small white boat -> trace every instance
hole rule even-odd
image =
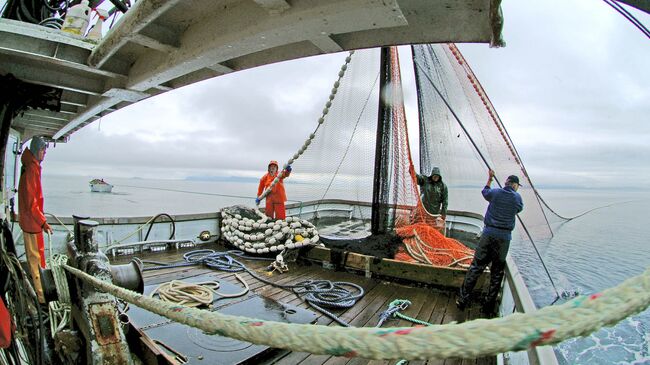
[[[111,193],[113,186],[114,185],[106,183],[103,179],[94,179],[89,182],[90,186],[91,192]]]

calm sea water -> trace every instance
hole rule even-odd
[[[650,250],[648,246],[650,223],[647,212],[650,194],[645,192],[577,190],[543,190],[542,193],[548,203],[560,214],[573,216],[593,208],[608,205],[555,228],[555,236],[549,241],[536,243],[558,291],[576,291],[582,294],[595,293],[616,285],[629,277],[639,275],[650,266]],[[213,182],[131,179],[106,179],[116,186],[111,194],[90,193],[88,183],[91,177],[63,177],[45,175],[43,179],[46,212],[60,216],[85,215],[96,217],[117,216],[149,216],[163,212],[172,214],[214,212],[224,206],[239,204],[252,205],[257,187],[256,182]],[[642,313],[624,320],[615,326],[603,329],[585,338],[568,340],[555,348],[561,364],[650,364],[650,309]],[[549,305],[554,299],[555,293],[540,261],[529,242],[513,243],[512,252],[525,277],[534,298],[539,306]],[[296,200],[309,200],[319,197],[309,187],[287,184],[288,198]]]

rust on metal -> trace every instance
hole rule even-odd
[[[104,303],[93,304],[89,306],[89,311],[97,341],[102,346],[120,342],[120,337],[118,329],[119,324],[117,320],[116,312],[113,303],[108,302]]]

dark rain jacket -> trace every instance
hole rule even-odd
[[[422,202],[425,209],[431,214],[440,214],[446,216],[448,204],[448,191],[447,186],[442,182],[442,175],[437,183],[435,182],[429,177],[417,174],[416,173],[418,185],[421,186]]]
[[[499,238],[511,240],[511,232],[515,227],[515,216],[523,210],[523,202],[521,196],[512,187],[508,186],[493,189],[486,185],[481,192],[483,196],[489,203],[484,219],[485,227],[483,233]]]
[[[41,233],[46,220],[43,209],[44,207],[44,202],[41,183],[41,164],[28,147],[23,153],[21,159],[22,165],[18,191],[19,225],[24,232],[34,234]]]

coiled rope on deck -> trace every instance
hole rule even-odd
[[[175,280],[159,285],[155,290],[150,293],[151,298],[157,293],[161,300],[190,307],[211,306],[214,300],[214,295],[224,298],[233,298],[243,296],[249,292],[249,286],[243,278],[237,274],[235,276],[244,286],[244,290],[238,293],[229,294],[221,293],[217,291],[220,287],[220,283],[216,281],[211,281],[195,283],[191,283]]]
[[[68,265],[64,266],[71,274],[116,297],[177,322],[197,328],[206,332],[257,344],[294,351],[341,356],[375,359],[403,359],[407,360],[456,357],[461,358],[485,356],[511,351],[518,351],[537,346],[555,344],[572,337],[585,336],[605,326],[612,325],[629,316],[640,312],[650,306],[650,268],[640,275],[629,279],[618,286],[590,296],[581,296],[561,305],[546,307],[529,314],[516,313],[506,317],[487,320],[479,319],[470,322],[422,327],[380,328],[342,328],[325,326],[281,323],[228,315],[175,305],[141,295],[95,278]]]
[[[160,285],[150,293],[151,298],[158,294],[161,300],[190,307],[197,307],[203,305],[210,306],[213,301],[213,294],[219,286],[219,283],[214,281],[195,283],[188,283],[178,280],[174,280]]]
[[[198,265],[203,265],[211,269],[234,273],[245,271],[258,280],[270,285],[291,291],[304,300],[313,307],[342,326],[350,326],[329,311],[324,307],[340,309],[350,308],[355,305],[357,300],[365,294],[363,288],[353,283],[347,282],[333,282],[326,280],[308,280],[289,285],[283,285],[265,279],[232,256],[259,260],[263,258],[245,256],[244,252],[236,250],[222,252],[209,249],[201,249],[188,252],[183,255],[185,262],[174,263],[166,265],[162,263],[147,261],[140,261],[144,263],[152,263],[159,266],[145,267],[143,271]]]

